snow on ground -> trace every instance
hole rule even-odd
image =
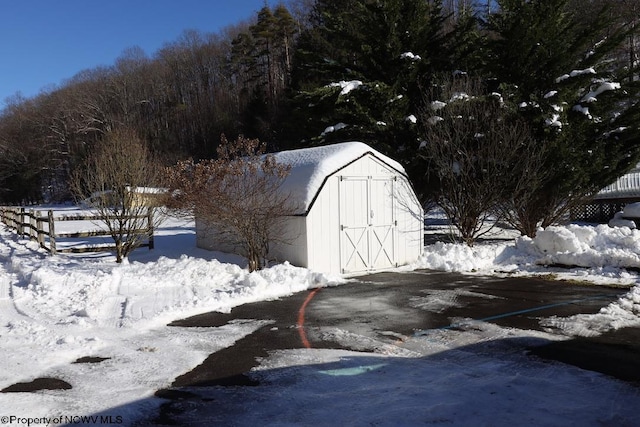
[[[632,426],[637,422],[637,405],[640,401],[638,389],[619,381],[611,381],[600,375],[568,366],[538,362],[533,364],[525,355],[515,353],[517,342],[501,341],[503,345],[513,344],[514,349],[475,346],[450,349],[443,345],[441,353],[434,351],[437,346],[422,348],[413,354],[393,355],[374,353],[358,353],[339,350],[285,350],[274,353],[251,375],[261,383],[257,387],[189,389],[202,399],[211,402],[225,402],[221,405],[204,404],[192,407],[179,419],[182,425],[197,426],[222,425],[246,426],[265,425],[292,426],[304,425],[325,426],[345,425],[354,426],[407,426],[430,425],[481,426]]]
[[[543,325],[553,328],[557,328],[569,335],[592,336],[614,329],[630,326],[640,326],[640,231],[627,227],[617,227],[570,224],[566,226],[552,226],[538,232],[535,239],[516,236],[512,231],[499,229],[489,235],[488,241],[479,243],[472,247],[453,243],[437,242],[426,247],[423,258],[408,268],[422,268],[470,273],[510,275],[514,276],[535,275],[554,277],[559,280],[578,281],[597,285],[629,287],[630,291],[617,302],[592,315],[578,315],[568,319],[546,319]],[[427,224],[427,233],[452,233],[441,214],[435,214]]]
[[[72,390],[43,392],[32,394],[0,394],[0,408],[11,408],[11,415],[37,417],[65,414],[86,415],[153,395],[155,390],[167,386],[177,377],[200,363],[211,353],[226,347],[262,326],[261,322],[251,321],[213,329],[167,328],[166,324],[173,320],[210,311],[227,311],[240,304],[284,296],[310,288],[340,283],[342,279],[329,277],[285,264],[249,274],[238,257],[196,250],[192,225],[172,221],[158,231],[154,252],[143,248],[136,251],[128,262],[118,265],[112,255],[67,255],[49,256],[33,242],[20,239],[0,225],[0,361],[0,389],[41,377],[59,378],[73,384]],[[97,365],[72,363],[82,357],[110,357]],[[122,415],[132,420],[144,406]]]
[[[264,321],[248,320],[215,328],[181,328],[165,326],[173,320],[210,311],[230,311],[234,306],[260,300],[273,299],[315,287],[339,285],[345,280],[285,264],[249,274],[241,258],[196,249],[192,224],[171,219],[157,230],[156,250],[138,249],[127,262],[117,265],[112,254],[49,256],[34,243],[20,238],[0,225],[0,389],[42,377],[58,378],[73,385],[70,390],[47,390],[34,393],[0,393],[0,416],[15,416],[4,425],[25,425],[28,416],[41,425],[65,424],[63,417],[113,413],[127,425],[154,412],[162,402],[152,394],[203,361],[208,355],[230,345],[264,325]],[[471,324],[466,328],[410,338],[396,344],[383,343],[345,331],[326,331],[337,339],[347,339],[374,353],[327,350],[296,350],[280,352],[264,359],[254,374],[272,388],[221,389],[207,390],[217,398],[231,399],[223,423],[235,420],[250,407],[239,425],[248,425],[257,420],[289,425],[364,424],[377,419],[383,425],[412,424],[422,419],[456,424],[501,425],[534,421],[538,425],[553,425],[569,415],[576,425],[632,425],[640,397],[638,389],[597,374],[565,366],[525,363],[523,354],[508,351],[510,340],[548,341],[564,338],[556,334],[506,329],[487,324]],[[622,326],[640,326],[640,290],[637,273],[624,267],[640,268],[640,230],[572,225],[547,229],[534,239],[499,236],[502,240],[483,242],[471,248],[451,243],[428,244],[422,259],[409,268],[425,268],[481,274],[552,274],[559,278],[631,286],[629,294],[596,314],[563,319],[545,319],[546,325],[570,335],[591,335]],[[107,357],[102,363],[73,363],[83,357]],[[499,357],[486,350],[493,344],[503,347]],[[296,406],[314,407],[305,414],[296,414]],[[424,310],[441,310],[436,298]],[[579,267],[565,269],[547,266],[561,263]]]

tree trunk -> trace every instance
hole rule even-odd
[[[123,259],[123,247],[122,240],[118,239],[117,239],[115,243],[116,243],[116,262],[118,263],[122,263]]]

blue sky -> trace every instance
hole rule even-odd
[[[166,43],[176,41],[185,29],[192,29],[215,33],[228,26],[253,17],[265,4],[265,0],[29,0],[0,0],[0,108],[4,107],[7,98],[19,92],[26,97],[35,96],[42,90],[61,83],[81,71],[103,65],[111,65],[128,47],[139,46],[151,57]],[[283,1],[269,0],[268,4],[273,6]]]

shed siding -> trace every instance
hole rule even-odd
[[[393,218],[384,218],[389,221],[398,220],[398,227],[394,236],[393,249],[396,263],[401,264],[415,261],[422,252],[422,220],[420,206],[405,178],[399,173],[370,155],[366,155],[328,177],[307,216],[306,226],[307,232],[308,263],[304,266],[317,270],[338,273],[342,273],[342,249],[340,245],[340,210],[357,214],[358,209],[362,209],[363,199],[359,196],[340,198],[340,177],[382,178],[382,182],[397,175],[398,180],[393,183],[395,196],[394,203]],[[385,197],[379,194],[371,197]],[[379,189],[385,186],[375,185]],[[350,206],[340,206],[346,203]],[[392,215],[387,211],[386,216]]]
[[[215,227],[202,219],[197,217],[195,218],[196,238],[196,246],[208,250],[225,252],[230,253],[239,253],[240,249],[237,245],[235,245],[227,239],[219,238]]]
[[[320,271],[340,272],[339,223],[339,217],[336,209],[338,205],[338,177],[334,175],[328,178],[324,185],[307,217],[307,224],[308,228],[307,243],[309,250],[309,264],[310,268]]]
[[[421,207],[405,176],[371,154],[366,154],[343,167],[326,178],[307,214],[289,217],[287,228],[287,244],[272,244],[270,258],[327,273],[356,273],[388,268],[413,262],[422,254],[423,242],[423,220]],[[210,231],[196,221],[198,246],[209,249],[232,251],[227,247],[222,248]],[[367,235],[358,229],[358,225],[364,225]],[[362,256],[366,261],[348,256],[353,255]],[[353,260],[347,267],[343,264],[349,259]],[[356,242],[358,236],[364,236],[362,241]],[[344,232],[340,226],[346,226]]]
[[[272,243],[269,257],[279,262],[287,261],[294,265],[304,267],[308,267],[308,258],[307,227],[306,218],[301,216],[292,216],[288,218],[286,226],[287,230],[286,235],[282,236],[283,240],[288,244]]]
[[[398,236],[397,257],[399,264],[404,264],[411,263],[417,260],[423,251],[424,243],[424,233],[423,210],[407,180],[403,179],[398,181],[396,188],[396,216],[398,223]]]
[[[269,259],[279,262],[288,261],[294,265],[306,267],[307,259],[307,238],[305,229],[306,223],[304,217],[291,217],[287,220],[285,235],[280,236],[282,240],[289,244],[284,244],[272,242]],[[242,252],[241,248],[224,239],[220,239],[218,235],[215,227],[196,217],[195,221],[196,231],[196,246],[204,249],[238,254]]]

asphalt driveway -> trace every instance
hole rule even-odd
[[[324,328],[332,327],[381,340],[393,341],[404,337],[426,334],[436,329],[456,328],[456,318],[479,320],[521,329],[542,330],[538,319],[551,316],[568,316],[581,313],[595,313],[624,294],[627,290],[589,285],[580,285],[534,278],[503,278],[476,276],[422,270],[404,273],[387,272],[360,277],[345,285],[300,293],[280,300],[248,304],[233,309],[231,313],[209,313],[175,322],[174,326],[216,327],[238,319],[266,319],[273,323],[239,341],[233,346],[213,354],[200,366],[175,380],[173,387],[247,384],[252,381],[244,374],[257,364],[256,358],[263,357],[273,350],[305,347],[363,349],[350,347],[348,343],[332,341],[319,332]],[[640,330],[629,329],[592,339],[573,340],[543,347],[534,351],[541,356],[556,359],[630,380],[640,380],[640,363],[636,360],[640,354]],[[619,368],[630,363],[636,368],[623,370]]]
[[[428,335],[432,332],[460,328],[460,318],[493,323],[501,326],[529,330],[542,330],[539,319],[554,316],[569,316],[582,313],[595,313],[624,294],[628,290],[545,280],[541,278],[502,278],[455,274],[422,270],[404,273],[380,273],[361,277],[341,286],[311,290],[278,300],[244,305],[233,309],[231,313],[209,313],[175,322],[171,325],[187,327],[214,327],[244,319],[259,319],[271,321],[268,325],[238,341],[233,346],[210,355],[201,365],[177,378],[169,389],[157,391],[156,395],[168,399],[157,415],[141,425],[179,424],[182,414],[203,403],[190,389],[200,386],[250,386],[258,384],[247,373],[272,351],[283,349],[312,348],[339,348],[360,351],[373,351],[346,340],[334,340],[322,331],[334,329],[372,338],[374,342],[401,343],[408,337]],[[544,358],[570,364],[624,380],[640,384],[640,329],[628,328],[593,338],[581,338],[549,343],[545,345],[518,349],[533,358]]]

